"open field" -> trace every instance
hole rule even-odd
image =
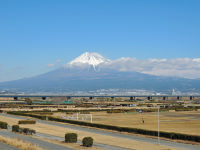
[[[47,120],[52,116],[64,119],[71,119],[95,123],[122,127],[126,127],[158,131],[158,116],[157,109],[159,106],[161,111],[159,114],[160,131],[180,133],[184,134],[200,136],[200,111],[199,103],[196,101],[175,101],[149,100],[132,101],[120,98],[120,99],[95,99],[91,100],[85,99],[83,101],[79,98],[75,103],[67,105],[63,104],[28,104],[1,104],[1,112],[5,113],[8,111],[27,111],[26,114],[32,114],[32,117],[41,116],[47,116]],[[36,130],[37,133],[42,133],[48,135],[59,137],[64,139],[65,133],[74,132],[78,134],[78,140],[81,141],[85,136],[92,136],[96,144],[115,146],[119,148],[135,149],[140,150],[174,150],[180,148],[184,149],[184,146],[178,146],[174,143],[171,145],[164,143],[160,145],[148,139],[138,141],[133,138],[134,134],[130,134],[131,138],[124,138],[123,136],[110,134],[102,134],[101,132],[111,132],[107,130],[102,130],[99,132],[93,131],[91,132],[89,128],[82,129],[75,125],[58,123],[58,125],[45,121],[38,120],[36,124],[28,125],[20,124],[20,127],[25,127]],[[20,117],[14,117],[2,114],[0,117],[0,121],[6,121],[10,126],[18,123]],[[60,141],[52,140],[52,142],[74,149],[80,149],[84,148],[79,144],[81,143],[69,144]],[[98,147],[97,145],[89,149],[94,150],[102,149],[102,146]],[[40,137],[41,140],[48,140],[44,137]],[[174,138],[168,137],[171,141]],[[142,109],[142,113],[137,112]],[[130,135],[127,133],[122,133],[125,135]],[[149,137],[143,135],[144,138]],[[111,113],[107,113],[108,110]],[[92,114],[92,119],[90,118]]]
[[[121,126],[126,127],[139,128],[151,130],[157,130],[158,128],[158,117],[157,112],[140,113],[136,112],[128,113],[108,113],[104,111],[102,112],[91,112],[92,116],[93,123],[97,123],[113,125]],[[163,131],[181,133],[189,134],[194,135],[200,135],[200,127],[199,129],[200,123],[200,111],[185,111],[183,112],[160,112],[160,117],[159,115],[160,123],[160,130]],[[70,116],[69,114],[58,112],[59,113],[54,113],[54,116],[60,117],[61,116]],[[88,118],[87,121],[90,122],[90,118]],[[144,119],[144,123],[142,123],[142,118]]]
[[[95,142],[100,143],[117,146],[131,149],[144,150],[146,149],[151,150],[174,150],[178,150],[178,149],[166,146],[148,143],[135,141],[133,140],[126,139],[120,138],[104,135],[102,135],[85,131],[76,130],[68,128],[66,130],[66,128],[50,125],[45,124],[41,123],[37,123],[34,125],[19,125],[22,127],[27,127],[36,130],[36,132],[38,132],[53,135],[61,137],[64,137],[64,134],[70,132],[74,132],[78,134],[78,138],[80,141],[83,137],[88,136],[89,136],[93,137]],[[19,119],[12,118],[8,117],[0,116],[0,121],[7,121],[9,125],[17,124],[17,123]]]
[[[19,148],[21,150],[46,150],[42,148],[29,142],[25,141],[21,140],[23,139],[17,138],[11,138],[0,136],[0,142],[2,142],[15,147]]]

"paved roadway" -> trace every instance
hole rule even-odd
[[[0,150],[20,150],[16,148],[11,146],[4,143],[1,143],[0,141]]]
[[[67,124],[61,124],[54,122],[39,120],[38,121],[38,122],[51,125],[67,128],[70,128],[75,130],[79,130],[83,131],[90,132],[103,135],[111,136],[111,138],[114,137],[122,138],[132,140],[143,142],[155,144],[159,144],[158,143],[157,139],[143,137],[130,135],[123,134],[119,133],[115,133],[110,131],[105,131],[98,129],[93,129],[85,127],[69,125]],[[189,144],[180,143],[163,140],[160,140],[160,144],[163,145],[179,148],[186,150],[200,150],[200,146]]]
[[[123,150],[121,149],[126,150],[131,150],[129,149],[120,147],[104,144],[95,142],[93,145],[95,147],[104,148],[102,149],[109,150]],[[33,135],[47,139],[60,141],[64,141],[65,140],[64,137],[60,137],[53,135],[46,134],[42,133],[39,133],[35,132],[37,133]],[[82,145],[82,141],[79,141],[78,139],[77,143],[81,145]],[[10,131],[11,133],[12,129],[9,125],[8,130],[9,131]]]
[[[131,135],[127,135],[119,133],[117,133],[110,131],[105,131],[98,129],[90,128],[79,126],[72,125],[66,124],[62,124],[55,122],[41,120],[37,120],[37,122],[50,125],[62,127],[67,128],[71,128],[71,129],[83,131],[88,132],[104,135],[111,136],[111,138],[114,137],[127,139],[132,140],[143,142],[155,144],[158,144],[157,139],[150,138],[137,136]],[[197,145],[187,144],[175,142],[163,140],[160,140],[160,144],[162,145],[169,146],[177,148],[180,148],[186,150],[200,150],[200,146]],[[12,115],[4,114],[1,113],[0,115],[4,116],[9,117],[20,119],[23,119],[27,117],[25,117]]]
[[[94,142],[93,146],[96,147],[102,148],[106,150],[123,150],[121,149],[126,150],[130,150],[130,149],[125,148],[114,146],[103,144]],[[63,138],[61,137],[51,135],[47,134],[39,133],[37,133],[34,135],[48,139],[60,141],[64,141],[64,136]],[[77,143],[81,145],[83,143],[81,141],[77,141]],[[131,149],[131,150],[132,150],[134,149]]]
[[[47,144],[46,145],[42,145],[43,141],[42,143],[38,142],[39,141],[35,138],[26,136],[20,134],[16,134],[12,132],[11,133],[12,129],[9,125],[8,128],[8,132],[7,130],[1,131],[0,130],[0,135],[5,136],[8,135],[8,137],[12,137],[16,138],[17,137],[21,137],[23,139],[32,143],[34,143],[41,146],[41,147],[44,146],[44,148],[53,149],[56,147],[54,146],[52,147],[48,142],[44,142]],[[96,142],[92,145],[95,147],[104,148],[102,149],[109,150],[130,150],[130,149],[114,146],[100,143],[96,143]],[[51,135],[42,133],[36,133],[35,135],[39,137],[42,137],[47,139],[60,141],[64,141],[64,136],[63,138],[61,137]],[[25,117],[19,116],[13,116],[6,114],[0,114],[0,115],[5,116],[7,116],[18,119],[26,119]],[[80,144],[81,146],[82,142],[83,141],[78,141],[76,142]],[[68,150],[68,149],[64,147],[65,148],[61,147],[62,150]],[[38,123],[41,120],[37,120]],[[5,134],[6,131],[6,135]],[[49,147],[51,148],[48,148]],[[1,147],[0,149],[1,150]]]
[[[55,144],[40,140],[39,139],[28,136],[27,136],[20,134],[16,134],[6,130],[0,130],[0,135],[4,136],[5,137],[17,138],[21,138],[25,141],[27,141],[37,145],[45,149],[52,150],[71,150],[73,149],[69,148]],[[4,149],[7,150],[18,150],[16,149],[12,148],[14,149]],[[1,147],[0,148],[2,150]]]

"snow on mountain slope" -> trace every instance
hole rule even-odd
[[[101,55],[97,53],[93,52],[86,52],[84,53],[67,64],[70,64],[68,65],[81,64],[87,64],[92,65],[95,69],[95,65],[96,66],[102,63],[110,62],[110,60],[105,58]]]
[[[173,88],[182,92],[188,91],[187,92],[199,93],[200,89],[200,80],[184,79],[186,78],[168,77],[156,76],[142,73],[138,71],[131,70],[129,66],[135,65],[136,68],[141,61],[131,60],[130,58],[126,59],[120,59],[116,61],[112,61],[103,57],[97,53],[92,53],[86,52],[81,55],[70,62],[64,66],[43,74],[37,76],[8,82],[4,82],[0,83],[0,90],[10,89],[9,90],[31,93],[37,92],[66,93],[64,92],[76,93],[79,91],[90,91],[99,90],[106,89],[104,90],[115,89],[119,89],[123,91],[129,89],[129,90],[134,89],[153,91],[156,91],[160,93],[169,93]],[[126,70],[121,71],[121,68],[127,66]],[[143,67],[148,67],[145,62]],[[155,60],[153,60],[153,65],[155,65]],[[150,64],[150,61],[146,62]]]

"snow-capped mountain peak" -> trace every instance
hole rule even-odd
[[[70,65],[77,64],[88,64],[93,66],[94,67],[102,63],[109,62],[110,60],[105,58],[101,55],[95,52],[86,52],[76,58],[70,62],[69,63]]]

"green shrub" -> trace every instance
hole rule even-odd
[[[0,128],[3,129],[7,129],[7,124],[8,126],[7,122],[4,122],[0,121]]]
[[[19,119],[18,124],[35,124],[37,122],[34,120],[20,120]]]
[[[29,135],[35,134],[36,132],[37,131],[27,128],[19,128],[19,132],[22,133]]]
[[[92,147],[93,143],[93,138],[89,137],[84,137],[82,141],[83,146],[88,147]]]
[[[65,134],[65,142],[70,143],[76,143],[77,141],[77,134],[75,133],[69,133]]]
[[[13,125],[12,128],[12,132],[19,132],[19,125]]]

